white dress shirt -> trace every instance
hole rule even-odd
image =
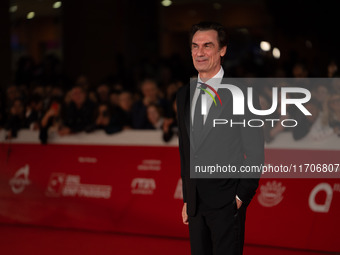
[[[210,79],[208,81],[204,82],[201,79],[199,75],[198,76],[198,81],[197,87],[201,86],[201,84],[199,82],[204,83],[213,87],[217,92],[217,88],[215,84],[220,84],[222,80],[224,73],[222,66],[221,67],[218,73]],[[195,88],[195,90],[192,102],[191,109],[191,118],[193,124],[193,122],[194,114],[197,100],[199,96],[200,92],[200,89]],[[213,102],[213,99],[209,96],[206,97],[207,103],[207,113],[209,113],[209,110]],[[204,115],[204,124],[208,115]]]

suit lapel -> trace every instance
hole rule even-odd
[[[222,106],[220,104],[218,99],[215,94],[215,99],[217,103],[216,107],[213,103],[209,110],[206,121],[199,144],[195,145],[193,142],[194,140],[193,136],[193,132],[191,132],[192,125],[191,116],[191,104],[197,84],[197,79],[192,79],[188,87],[188,90],[186,96],[184,112],[185,120],[185,124],[188,135],[190,139],[190,143],[193,148],[196,149],[202,144],[209,134],[213,129],[212,125],[214,119],[222,118],[226,118],[226,116],[221,116],[225,108],[229,103],[232,98],[231,93],[224,93],[226,92],[218,88],[217,93],[221,96]]]
[[[197,148],[202,144],[207,137],[209,133],[213,130],[213,121],[214,119],[218,119],[221,117],[226,118],[226,116],[221,116],[222,113],[225,108],[229,103],[229,102],[232,98],[231,94],[229,93],[224,93],[226,92],[222,89],[218,89],[217,92],[220,96],[222,103],[222,107],[220,104],[218,99],[216,95],[215,94],[215,99],[217,103],[217,106],[214,105],[214,102],[211,106],[209,110],[202,134],[199,145],[197,143]]]

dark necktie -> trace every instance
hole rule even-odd
[[[196,102],[194,113],[193,126],[193,132],[194,136],[195,144],[197,144],[200,138],[204,125],[203,120],[204,122],[204,115],[201,114],[201,107],[203,94],[205,94],[204,90],[200,89],[200,92]],[[204,89],[206,88],[206,87],[203,83],[200,87]]]

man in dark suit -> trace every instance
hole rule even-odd
[[[259,174],[249,177],[242,175],[219,178],[205,178],[204,173],[202,178],[192,178],[194,166],[200,166],[205,164],[207,159],[220,165],[232,165],[238,169],[242,166],[258,166],[264,163],[264,142],[262,128],[256,128],[245,125],[217,125],[213,128],[213,119],[233,119],[234,122],[244,123],[255,116],[246,108],[242,116],[233,116],[233,104],[232,95],[228,89],[216,89],[224,106],[216,107],[212,105],[212,99],[205,102],[208,108],[207,115],[197,114],[197,104],[200,110],[202,97],[200,92],[212,87],[218,83],[223,84],[224,71],[221,65],[222,60],[226,53],[227,47],[227,35],[225,29],[219,23],[203,22],[192,27],[191,36],[191,49],[194,67],[198,72],[197,80],[179,90],[177,94],[177,105],[179,136],[179,146],[181,161],[181,175],[183,183],[183,197],[184,203],[182,212],[183,224],[189,224],[191,251],[193,255],[242,254],[243,249],[246,209],[255,193],[258,186]],[[255,108],[260,109],[258,99],[255,95],[253,102]],[[239,86],[242,92],[246,95],[246,87]]]

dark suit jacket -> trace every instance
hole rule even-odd
[[[194,216],[196,211],[197,194],[204,203],[212,208],[220,208],[234,201],[236,194],[242,200],[244,207],[249,204],[257,189],[260,174],[257,174],[257,178],[232,178],[214,179],[190,178],[190,160],[193,165],[199,165],[204,164],[203,159],[208,159],[220,165],[226,165],[230,164],[239,167],[243,165],[260,165],[264,163],[264,147],[263,128],[240,127],[242,125],[235,125],[231,128],[230,125],[219,125],[212,129],[213,119],[219,118],[237,121],[252,119],[259,119],[259,116],[255,116],[247,110],[245,105],[245,115],[239,116],[233,116],[233,101],[231,92],[226,89],[220,89],[217,91],[221,98],[223,106],[217,107],[213,104],[209,111],[201,137],[201,141],[205,145],[190,143],[192,132],[190,132],[191,123],[190,116],[190,103],[192,99],[194,90],[197,83],[192,81],[192,84],[182,87],[177,94],[177,111],[179,135],[179,147],[181,162],[181,175],[183,183],[183,199],[187,204],[187,212],[189,216]],[[258,96],[254,97],[254,107],[260,110]],[[246,96],[246,87],[239,86]],[[192,85],[193,89],[189,90]]]

